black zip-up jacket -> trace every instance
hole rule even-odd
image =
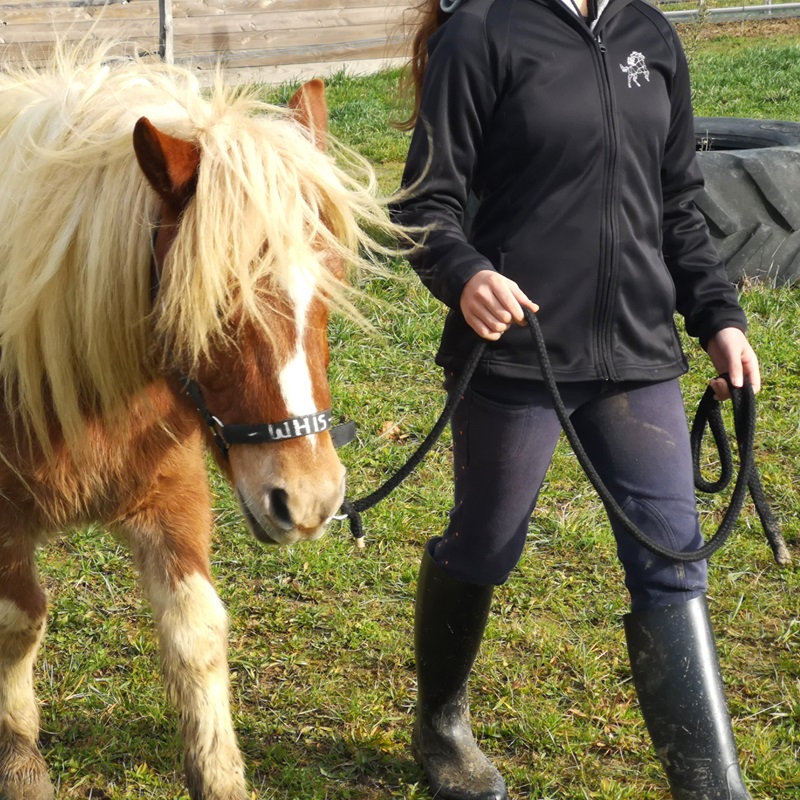
[[[477,340],[458,307],[465,282],[482,269],[494,269],[516,282],[541,309],[538,315],[557,380],[665,380],[682,374],[687,367],[674,322],[675,309],[684,317],[687,332],[704,343],[724,326],[746,330],[745,316],[693,200],[703,183],[696,159],[688,68],[676,31],[663,15],[643,0],[610,0],[592,27],[557,0],[467,0],[431,38],[418,125],[412,138],[403,180],[411,195],[395,211],[401,221],[431,228],[423,247],[411,257],[411,264],[434,295],[450,307],[436,362],[447,368],[459,369]],[[514,325],[498,342],[489,344],[480,368],[485,374],[541,379],[528,331]],[[462,227],[470,190],[481,200],[468,237]]]

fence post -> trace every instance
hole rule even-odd
[[[159,0],[159,55],[164,62],[170,64],[174,63],[173,32],[172,0]]]

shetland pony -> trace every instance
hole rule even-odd
[[[209,564],[211,505],[204,465],[204,442],[209,442],[222,470],[234,487],[251,532],[263,542],[283,544],[319,538],[343,499],[344,473],[329,432],[327,317],[330,300],[347,304],[340,280],[344,264],[358,264],[379,246],[364,229],[395,234],[372,190],[349,178],[323,149],[327,116],[321,82],[308,83],[293,98],[287,111],[221,86],[204,96],[190,73],[137,60],[103,62],[108,50],[86,60],[61,54],[47,72],[0,73],[0,449],[0,796],[5,800],[45,800],[54,796],[44,760],[37,748],[38,714],[31,671],[45,629],[46,599],[37,577],[33,551],[61,532],[96,521],[128,542],[155,618],[167,692],[179,712],[188,789],[193,800],[244,800],[244,769],[229,714],[226,613],[212,585]]]

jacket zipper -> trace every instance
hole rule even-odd
[[[599,294],[596,307],[598,311],[598,341],[597,345],[598,365],[602,379],[614,380],[618,378],[613,362],[613,311],[617,277],[615,268],[616,252],[617,222],[616,203],[618,191],[618,183],[616,167],[618,158],[618,135],[615,117],[615,107],[606,54],[607,50],[599,33],[591,32],[596,51],[596,60],[601,87],[601,99],[604,115],[604,131],[607,138],[607,150],[602,231],[607,231],[602,240],[601,267]]]
[[[592,49],[601,97],[603,120],[603,130],[607,146],[605,172],[604,204],[602,222],[603,235],[598,294],[595,303],[595,312],[597,321],[596,338],[593,349],[596,357],[598,373],[601,380],[618,380],[619,376],[613,364],[613,311],[615,304],[614,294],[617,282],[616,255],[616,246],[618,227],[616,205],[618,190],[618,179],[616,173],[619,143],[615,114],[615,105],[610,72],[606,56],[607,50],[599,32],[591,29],[589,25],[567,9],[561,0],[551,0],[550,6],[564,19],[581,32]]]

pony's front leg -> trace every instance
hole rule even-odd
[[[208,561],[208,534],[205,530],[197,538],[174,531],[163,531],[159,534],[136,537],[131,542],[145,591],[153,608],[168,696],[177,707],[184,747],[184,762],[187,784],[191,800],[244,800],[247,796],[243,764],[230,716],[228,667],[226,654],[228,629],[226,612],[211,582]],[[170,519],[169,525],[175,525],[176,519]]]
[[[151,583],[148,592],[154,611],[162,657],[165,682],[169,697],[178,709],[184,748],[184,763],[188,788],[192,800],[240,800],[246,797],[244,769],[230,715],[227,654],[227,616],[220,600],[206,575],[193,573],[184,576],[172,585]]]
[[[39,714],[33,687],[33,666],[44,631],[46,618],[46,598],[37,578],[33,558],[33,543],[14,542],[0,533],[0,800],[51,800],[54,794],[45,763],[36,745],[39,727]]]

